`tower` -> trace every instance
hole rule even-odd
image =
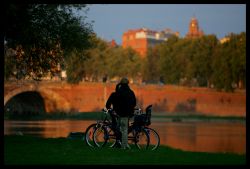
[[[113,38],[109,43],[110,47],[117,47],[118,46],[115,40]]]
[[[189,26],[189,31],[186,35],[187,38],[195,38],[203,36],[204,34],[202,30],[200,30],[197,18],[193,17],[192,16]]]

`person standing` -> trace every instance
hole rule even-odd
[[[116,88],[116,92],[111,94],[106,104],[106,108],[110,108],[111,103],[112,104],[115,111],[119,116],[118,121],[118,136],[119,138],[121,136],[122,137],[117,139],[121,139],[121,148],[126,149],[128,142],[128,118],[134,114],[134,108],[136,105],[136,98],[134,93],[133,90],[130,89],[129,84],[129,80],[126,78],[122,78],[120,82],[120,83],[117,84]]]
[[[117,83],[115,92],[112,92],[109,97],[107,101],[106,102],[106,107],[107,109],[111,109],[112,108],[113,110],[110,114],[112,122],[112,130],[113,130],[116,137],[116,142],[114,146],[115,147],[120,148],[121,146],[121,134],[120,129],[118,123],[118,117],[116,112],[119,111],[118,108],[117,97],[117,93],[118,89],[120,86],[120,84],[118,84]]]

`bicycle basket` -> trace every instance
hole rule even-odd
[[[143,126],[146,125],[146,126],[151,124],[150,117],[146,115],[148,114],[142,114],[140,115],[135,115],[134,118],[134,123],[137,125]]]

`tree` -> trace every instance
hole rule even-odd
[[[213,83],[218,90],[224,89],[226,91],[233,91],[232,84],[232,71],[230,61],[231,57],[230,55],[231,51],[227,46],[227,44],[220,44],[216,49],[213,55],[213,59],[212,68],[214,71],[212,77]]]
[[[166,51],[165,49],[165,54],[161,57],[163,61],[161,65],[162,73],[164,77],[165,81],[174,84],[179,84],[180,79],[187,79],[187,78],[191,79],[192,74],[189,73],[191,73],[192,63],[191,61],[193,56],[193,48],[189,47],[192,45],[192,40],[186,39],[179,39],[177,40],[168,42],[163,46],[162,47],[167,49]]]
[[[215,35],[206,35],[202,37],[198,39],[197,38],[197,42],[194,47],[195,48],[195,52],[193,58],[193,77],[197,79],[199,86],[205,86],[209,87],[211,79],[212,72],[215,71],[211,68],[212,60],[212,55],[217,45],[218,40],[217,39]]]
[[[112,78],[125,76],[133,78],[136,78],[141,72],[141,62],[140,58],[136,52],[133,49],[129,48],[124,49],[121,47],[114,47],[110,46],[107,42],[99,38],[94,36],[92,40],[93,40],[93,44],[95,44],[92,48],[88,49],[86,53],[87,58],[84,64],[85,70],[85,76],[88,78],[92,81],[99,81],[104,78],[102,77],[107,77]]]
[[[144,74],[143,76],[145,81],[148,82],[155,83],[159,82],[160,78],[160,69],[158,65],[159,65],[159,52],[157,47],[153,47],[155,48],[149,48],[148,50],[144,64]]]
[[[99,38],[95,36],[93,36],[92,39],[94,45],[89,49],[86,52],[86,54],[87,58],[83,66],[84,66],[85,72],[85,77],[89,78],[93,81],[99,81],[97,80],[103,78],[106,73],[107,75],[108,70],[107,67],[108,67],[107,63],[108,53],[108,43]]]
[[[245,34],[244,32],[238,35],[236,34],[229,34],[228,36],[229,40],[226,42],[222,44],[218,45],[214,53],[213,54],[213,59],[212,68],[214,71],[212,77],[213,82],[216,88],[220,90],[223,89],[226,91],[234,91],[234,87],[233,84],[241,84],[241,82],[244,88],[246,77],[246,41]]]
[[[179,40],[176,36],[169,38],[168,41],[159,45],[159,53],[160,57],[159,61],[159,65],[158,65],[160,69],[161,77],[163,77],[163,80],[165,83],[176,84],[179,82],[180,74],[179,69],[176,69],[176,64],[177,66],[176,59],[174,53],[174,46],[178,41]]]
[[[83,78],[85,74],[84,64],[86,60],[85,53],[84,51],[80,52],[76,50],[75,50],[71,52],[67,59],[67,64],[66,68],[67,76],[67,82],[74,84],[76,84],[80,82]]]
[[[17,72],[20,72],[22,78],[29,76],[34,79],[38,80],[43,76],[45,76],[49,73],[54,74],[61,70],[55,69],[61,66],[70,66],[69,64],[74,62],[69,61],[67,65],[63,62],[68,60],[68,56],[71,56],[71,52],[75,52],[75,49],[79,51],[83,50],[92,45],[89,40],[92,33],[92,28],[90,24],[84,22],[81,17],[76,17],[73,12],[76,10],[85,9],[86,5],[72,5],[68,4],[64,5],[52,4],[7,4],[5,7],[5,16],[7,21],[4,25],[4,38],[7,43],[6,48],[10,48],[16,51],[16,53],[11,60],[15,60],[15,67]],[[9,56],[5,58],[5,63],[8,63]],[[11,74],[10,72],[6,73]]]
[[[231,34],[230,37],[229,45],[231,50],[232,50],[231,54],[231,58],[230,63],[232,67],[232,71],[233,81],[239,88],[241,88],[245,87],[246,79],[246,36],[245,32],[243,32],[237,35],[233,34]]]
[[[131,48],[121,49],[122,52],[121,55],[123,61],[122,68],[123,68],[122,71],[121,76],[127,76],[132,78],[136,78],[141,72],[141,59],[137,52]],[[120,57],[118,56],[120,55],[116,56],[114,57]]]

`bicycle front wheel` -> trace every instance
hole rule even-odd
[[[106,145],[108,138],[108,133],[106,127],[102,126],[103,127],[97,128],[96,129],[93,134],[93,138],[94,144],[98,147],[102,147]]]
[[[149,136],[149,145],[148,149],[153,150],[155,150],[159,147],[160,143],[160,138],[158,134],[154,129],[146,127],[145,129],[147,132]]]
[[[92,124],[86,129],[84,139],[88,146],[93,147],[95,146],[93,139],[93,134],[96,129],[96,127],[97,123],[93,123],[95,124]]]

